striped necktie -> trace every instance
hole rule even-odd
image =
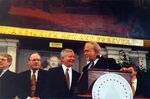
[[[68,87],[70,90],[70,80],[69,73],[69,69],[67,67],[65,75]]]
[[[31,96],[34,97],[35,96],[36,86],[36,77],[35,72],[34,70],[31,78]]]

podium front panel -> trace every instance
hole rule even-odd
[[[119,71],[109,70],[105,70],[93,69],[89,69],[87,74],[88,74],[87,78],[88,76],[88,89],[92,90],[91,89],[96,80],[101,76],[108,73],[114,73],[120,75],[126,79],[129,83],[130,85],[131,83],[131,74],[129,73],[124,73]]]

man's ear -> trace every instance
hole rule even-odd
[[[60,62],[63,62],[64,57],[60,57]]]
[[[8,62],[8,68],[11,66],[12,62]]]

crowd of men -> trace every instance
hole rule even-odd
[[[100,47],[98,43],[94,42],[86,42],[84,48],[84,54],[86,58],[89,63],[85,66],[84,67],[81,74],[71,68],[74,66],[75,60],[75,52],[71,49],[67,48],[62,50],[60,54],[60,59],[61,63],[59,64],[60,66],[53,68],[51,68],[47,71],[41,69],[41,56],[38,52],[34,52],[30,54],[28,58],[28,62],[29,70],[22,72],[18,74],[9,71],[9,67],[11,66],[12,62],[12,56],[7,53],[0,53],[0,99],[11,99],[16,97],[16,96],[21,99],[26,99],[51,98],[75,98],[77,97],[78,89],[78,84],[80,83],[80,79],[78,78],[82,78],[82,76],[88,69],[93,68],[102,69],[106,69],[119,70],[123,72],[130,72],[132,77],[132,81],[136,81],[137,80],[136,75],[137,74],[136,70],[132,67],[126,68],[127,67],[120,68],[113,58],[104,58],[101,54]],[[83,87],[85,86],[81,86],[79,87]]]

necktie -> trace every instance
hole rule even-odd
[[[70,80],[69,73],[69,69],[67,67],[66,72],[65,74],[68,87],[70,90]]]
[[[34,97],[35,96],[36,84],[36,77],[35,72],[34,70],[31,78],[31,97]]]
[[[135,92],[136,88],[135,90],[134,82],[131,82],[131,86],[133,95],[134,97]]]

